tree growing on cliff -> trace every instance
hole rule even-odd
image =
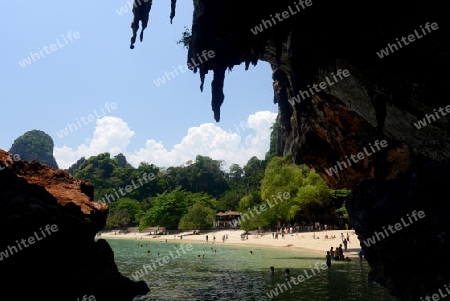
[[[184,30],[182,33],[182,37],[177,42],[177,44],[183,45],[186,49],[188,49],[190,44],[191,44],[192,37],[192,33],[191,33],[190,29],[185,26],[184,25]]]
[[[54,144],[53,139],[46,133],[42,131],[38,130],[32,130],[25,133],[21,136],[16,139],[12,145],[9,151],[12,154],[18,154],[22,160],[30,161],[35,160],[43,164],[46,164],[53,168],[58,168],[56,161],[53,154]]]
[[[261,182],[261,197],[264,203],[270,203],[274,206],[269,210],[270,214],[260,214],[272,219],[269,224],[273,226],[279,222],[288,222],[297,219],[306,219],[310,223],[313,221],[315,212],[322,208],[331,204],[334,197],[334,192],[316,172],[305,165],[297,165],[291,162],[289,157],[282,158],[274,156],[267,166],[263,180]],[[273,199],[277,197],[281,193],[289,193],[289,199],[278,202],[275,206]]]

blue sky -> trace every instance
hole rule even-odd
[[[54,154],[60,168],[67,168],[82,156],[87,157],[108,151],[113,155],[122,152],[133,166],[145,161],[163,167],[180,165],[199,154],[243,166],[253,154],[262,159],[269,146],[270,127],[279,108],[274,103],[270,64],[261,61],[245,71],[244,64],[235,67],[226,77],[224,88],[225,98],[221,111],[221,121],[216,124],[210,104],[212,72],[206,76],[203,94],[199,88],[200,82],[198,73],[186,72],[157,87],[154,82],[179,64],[186,65],[188,50],[177,44],[185,27],[191,28],[193,1],[178,1],[176,15],[170,25],[170,1],[154,1],[142,44],[138,38],[134,50],[130,50],[132,11],[118,13],[121,7],[127,7],[131,0],[91,1],[45,1],[6,1],[2,6],[0,29],[3,45],[0,60],[2,88],[0,92],[2,107],[0,148],[8,150],[16,138],[28,131],[35,129],[44,131],[53,138],[55,145]],[[68,128],[68,124],[78,124],[82,126]],[[36,53],[33,61],[29,53]]]

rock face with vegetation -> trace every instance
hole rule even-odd
[[[10,153],[19,155],[22,160],[30,161],[35,160],[43,164],[46,164],[53,168],[58,168],[56,161],[53,154],[54,144],[53,139],[49,135],[42,131],[38,130],[33,130],[27,132],[15,140],[9,151]]]
[[[94,295],[97,300],[131,300],[138,295],[145,295],[149,290],[145,282],[135,282],[120,274],[114,261],[114,254],[107,242],[102,239],[95,240],[95,234],[105,226],[108,210],[108,206],[93,201],[94,187],[87,182],[73,178],[68,172],[41,164],[36,161],[29,162],[19,160],[10,162],[10,154],[0,149],[0,159],[2,170],[0,170],[0,227],[3,231],[0,243],[0,273],[2,281],[1,299],[31,300],[76,300],[86,295]],[[3,162],[9,162],[6,167]],[[18,289],[18,285],[24,289]]]
[[[225,71],[243,63],[246,69],[262,60],[270,63],[273,70],[274,101],[280,108],[279,154],[292,155],[297,164],[306,163],[322,175],[333,188],[352,188],[361,181],[367,179],[377,180],[377,188],[373,190],[371,184],[361,184],[352,197],[350,218],[360,239],[364,240],[371,236],[375,228],[372,219],[387,223],[404,217],[413,208],[419,209],[417,201],[427,192],[415,189],[418,179],[397,175],[411,168],[423,169],[425,164],[432,164],[429,170],[439,172],[445,163],[435,163],[450,156],[450,120],[447,109],[449,105],[446,90],[450,77],[447,71],[450,63],[448,12],[441,1],[413,2],[404,0],[371,2],[352,0],[343,2],[330,0],[318,1],[271,1],[263,4],[259,1],[218,0],[213,2],[204,0],[194,0],[193,22],[190,35],[184,35],[183,40],[188,47],[187,63],[204,51],[214,51],[215,57],[194,68],[194,72],[199,72],[201,91],[209,71],[213,72],[211,105],[216,122],[227,116],[220,116],[220,107],[226,104],[224,92]],[[389,263],[395,258],[404,263],[408,252],[399,253],[396,249],[379,249],[377,245],[367,248],[367,259],[374,268],[376,279],[387,286],[391,292],[406,300],[437,287],[428,281],[424,284],[408,270],[390,268]],[[445,212],[445,204],[432,202],[433,209],[427,212],[427,227],[417,228],[417,237],[427,237],[429,228],[439,219],[439,229],[449,229],[448,220],[440,218],[440,212]],[[413,250],[421,250],[422,246],[405,231],[396,236]],[[386,203],[382,196],[393,194],[395,187],[397,183],[412,194],[392,198],[391,204]],[[434,274],[436,283],[442,286],[450,282],[449,274],[440,271]],[[377,140],[385,140],[387,145],[373,153],[369,148]],[[345,160],[361,153],[365,147],[370,152],[353,163]],[[344,162],[336,173],[330,173],[329,167],[336,166],[337,162]],[[398,208],[390,215],[379,214],[392,206]],[[373,196],[369,207],[365,194]],[[372,213],[369,217],[362,208],[366,208]],[[350,76],[339,76],[345,71]],[[445,180],[449,174],[442,173]],[[430,178],[420,179],[426,183]]]

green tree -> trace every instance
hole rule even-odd
[[[297,194],[292,200],[293,205],[289,213],[288,217],[292,219],[300,212],[307,216],[310,223],[312,222],[312,211],[316,208],[329,204],[332,200],[334,196],[334,191],[330,188],[328,186],[324,179],[317,173],[313,170],[310,170],[307,175],[304,181],[304,185],[298,188]]]
[[[341,207],[340,207],[334,211],[339,215],[340,218],[349,220],[349,215],[347,211],[346,205],[346,201],[347,197],[351,191],[351,190],[343,188],[335,191],[335,195],[338,201],[341,200],[343,200]]]
[[[279,114],[276,119],[271,128],[271,133],[269,149],[265,156],[265,160],[266,162],[270,162],[273,157],[280,156],[282,155],[282,150],[281,145],[282,143],[280,137],[281,139],[281,124],[279,118]]]
[[[215,220],[216,211],[211,208],[203,201],[197,201],[194,205],[189,208],[187,213],[182,217],[179,223],[178,228],[184,230],[192,230],[207,229],[211,229]]]
[[[123,228],[127,226],[129,224],[130,220],[130,216],[129,212],[125,209],[126,210],[116,210],[108,214],[108,218],[107,218],[105,227],[106,229]]]
[[[122,226],[138,226],[139,220],[143,213],[141,203],[136,200],[129,198],[121,198],[114,202],[109,205],[109,213],[107,219],[108,224],[108,219],[112,218],[111,215],[115,218],[115,212],[118,211],[123,213],[126,212],[128,216],[128,220],[127,224]]]
[[[269,210],[264,211],[260,210],[260,206],[265,205],[267,209],[268,204],[266,202],[262,202],[260,195],[256,192],[245,195],[240,201],[239,204],[239,212],[241,212],[241,218],[239,221],[240,228],[244,230],[261,229],[268,229],[275,226],[277,221],[275,211]],[[234,220],[232,223],[235,224]]]
[[[138,186],[140,186],[136,189],[134,189],[129,193],[129,197],[140,200],[155,196],[159,193],[161,193],[165,190],[164,185],[162,180],[163,176],[160,172],[160,168],[153,164],[143,163],[140,163],[137,169],[132,169],[129,177],[128,184],[132,181]]]
[[[232,210],[233,211],[238,209],[239,202],[242,197],[243,197],[243,193],[238,190],[240,189],[236,189],[232,186],[231,185],[230,190],[225,191],[220,197],[218,201],[218,205],[217,210],[220,211],[228,211]]]
[[[125,185],[124,179],[125,177],[123,174],[117,173],[118,166],[116,161],[110,158],[110,154],[106,152],[96,156],[92,156],[88,159],[84,160],[78,168],[74,169],[75,171],[73,175],[76,178],[81,179],[94,185],[95,189],[94,192],[94,200],[100,201],[106,193],[115,196],[115,190]]]
[[[242,181],[242,176],[243,178],[244,170],[238,165],[240,164],[231,164],[229,170],[228,177],[230,180],[234,185],[240,185]]]
[[[254,210],[250,208],[250,210],[246,210],[242,211],[242,217],[239,223],[241,229],[244,230],[262,229],[267,230],[276,227],[276,223],[277,219],[275,211],[269,210],[263,211],[259,214],[255,214]],[[250,218],[246,218],[247,215]],[[253,212],[253,217],[252,215]]]
[[[231,164],[228,172],[225,176],[229,188],[224,192],[221,195],[218,201],[219,205],[218,210],[221,211],[237,210],[239,203],[240,199],[245,196],[247,192],[244,183],[244,173],[243,169],[237,164]]]
[[[227,181],[225,179],[225,174],[221,169],[221,162],[210,158],[209,157],[197,155],[195,162],[187,166],[179,167],[168,167],[166,174],[166,178],[168,186],[167,189],[174,189],[178,186],[180,186],[185,190],[193,192],[203,192],[213,196],[218,199],[221,194],[229,188]]]
[[[78,160],[77,161],[77,162],[71,165],[67,170],[71,175],[74,175],[75,173],[85,161],[86,160],[84,156]]]
[[[151,226],[158,226],[165,227],[168,229],[176,229],[182,217],[188,212],[188,208],[197,202],[202,201],[208,205],[211,208],[215,209],[217,206],[217,201],[210,196],[204,193],[192,193],[181,189],[181,187],[177,187],[176,189],[170,192],[166,191],[151,199],[152,207],[143,214],[139,225],[140,229]]]
[[[258,159],[255,155],[248,160],[246,165],[243,168],[244,174],[243,178],[243,182],[246,187],[247,192],[256,191],[260,190],[261,181],[264,176],[265,166],[265,162]]]
[[[275,214],[267,216],[275,217],[280,222],[287,222],[295,220],[305,219],[311,222],[316,216],[312,214],[319,211],[323,208],[331,204],[334,197],[334,192],[316,172],[305,165],[297,165],[292,163],[289,158],[274,157],[267,166],[264,178],[261,184],[261,197],[275,206],[271,209]],[[279,198],[280,194],[289,193],[289,199]]]

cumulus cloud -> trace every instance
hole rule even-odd
[[[112,156],[115,155],[126,150],[127,145],[130,143],[130,138],[134,136],[134,132],[130,130],[126,122],[116,117],[106,116],[97,120],[95,129],[92,138],[86,142],[81,144],[75,150],[64,145],[64,146],[60,148],[54,147],[54,155],[59,167],[64,169],[68,168],[83,156],[87,158],[106,152],[110,152]]]
[[[152,163],[160,167],[179,166],[190,160],[194,161],[197,155],[208,156],[216,160],[223,160],[225,168],[234,163],[243,166],[253,156],[263,159],[269,147],[271,128],[277,114],[269,111],[261,111],[249,116],[247,120],[237,124],[232,128],[225,130],[213,123],[207,123],[194,127],[189,128],[185,137],[170,150],[165,147],[162,142],[149,139],[142,148],[132,153],[128,152],[127,148],[134,133],[122,119],[115,117],[104,117],[97,120],[97,124],[91,140],[80,145],[75,150],[66,146],[55,148],[54,152],[56,160],[60,168],[68,168],[83,156],[87,158],[101,153],[108,152],[113,156],[119,153],[123,153],[129,163],[136,167],[142,162]]]

